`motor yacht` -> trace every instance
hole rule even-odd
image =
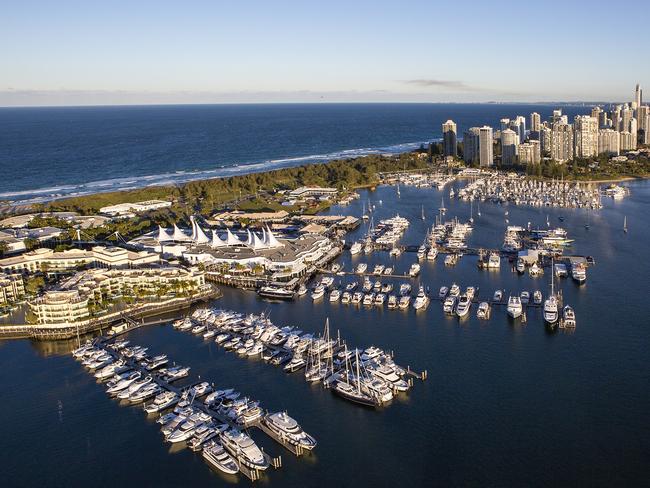
[[[135,404],[140,403],[148,399],[157,395],[162,391],[161,387],[154,383],[149,383],[130,395],[128,399],[130,403]]]
[[[577,264],[572,264],[571,269],[571,275],[574,280],[579,284],[584,284],[586,281],[586,266],[582,263],[575,263]]]
[[[119,399],[127,399],[136,392],[143,387],[148,384],[152,382],[153,380],[152,376],[149,375],[144,378],[135,381],[131,383],[128,387],[116,394]]]
[[[533,303],[536,305],[541,305],[543,300],[542,292],[540,290],[536,290],[533,294]]]
[[[367,293],[369,294],[365,294],[363,298],[363,305],[367,305],[368,306],[373,304],[375,297],[375,293]]]
[[[567,304],[563,309],[563,317],[562,326],[565,328],[576,328],[576,319],[574,310]]]
[[[558,301],[555,295],[551,294],[544,303],[543,312],[544,319],[547,323],[551,324],[555,324],[559,318]]]
[[[230,429],[221,434],[221,441],[225,449],[241,463],[251,469],[260,470],[264,470],[268,468],[269,462],[267,458],[251,438],[242,432],[234,429]]]
[[[307,294],[308,290],[305,284],[303,283],[302,282],[298,288],[297,293],[299,296],[303,296]]]
[[[460,317],[466,316],[469,312],[471,305],[471,300],[468,295],[465,293],[460,296],[456,309],[456,314]]]
[[[499,303],[502,301],[503,297],[503,291],[501,290],[496,290],[494,293],[493,298],[493,302],[498,303]]]
[[[306,362],[303,356],[298,355],[294,355],[289,362],[285,365],[284,370],[287,372],[294,372],[300,370],[306,366]]]
[[[461,291],[460,286],[455,283],[454,282],[449,290],[449,295],[452,296],[457,297],[460,295]]]
[[[238,474],[239,468],[234,458],[226,451],[222,445],[216,442],[212,443],[208,443],[203,449],[202,455],[208,464],[216,468],[220,471],[227,474]]]
[[[146,366],[147,371],[152,371],[168,363],[168,359],[167,355],[164,354],[153,357]]]
[[[144,410],[148,413],[152,413],[159,412],[173,406],[178,402],[179,398],[177,394],[171,391],[164,391],[156,396],[152,402],[144,406]]]
[[[402,296],[407,295],[411,293],[412,288],[411,284],[408,283],[404,283],[400,285],[399,294]]]
[[[382,293],[378,293],[375,297],[374,304],[378,306],[383,306],[384,303],[386,298],[386,294]]]
[[[393,294],[390,294],[388,297],[388,304],[387,302],[388,309],[396,309],[398,304],[397,296]]]
[[[348,291],[346,291],[342,293],[341,297],[341,301],[343,304],[347,304],[351,302],[352,298],[352,293]]]
[[[315,301],[322,298],[324,296],[325,292],[325,286],[321,284],[319,284],[313,291],[311,295],[312,299]]]
[[[293,291],[286,288],[276,286],[266,285],[268,286],[263,286],[258,290],[258,294],[260,297],[267,298],[273,300],[292,300],[296,297]]]
[[[446,297],[449,292],[449,288],[445,286],[441,286],[439,290],[439,298],[442,299],[446,298]]]
[[[501,261],[500,257],[498,253],[492,252],[489,256],[487,263],[487,268],[490,269],[496,269],[500,268],[500,261]]]
[[[204,422],[198,420],[194,420],[190,418],[183,422],[174,430],[167,436],[165,440],[171,443],[176,443],[186,441],[195,434],[194,433]]]
[[[357,241],[358,242],[353,243],[350,248],[350,253],[353,255],[359,254],[362,251],[363,247],[362,243]]]
[[[519,274],[523,274],[524,273],[526,268],[524,260],[522,258],[518,258],[517,262],[516,263],[516,270]]]
[[[477,317],[480,319],[488,319],[490,315],[490,306],[488,302],[481,302],[479,305],[477,312]]]
[[[445,299],[443,303],[443,310],[445,313],[452,314],[455,312],[456,303],[457,301],[457,297],[452,295],[448,295]]]
[[[410,268],[409,271],[409,275],[412,277],[416,277],[420,272],[421,268],[419,264],[417,263],[413,263]]]
[[[187,442],[189,449],[195,452],[202,450],[204,444],[217,436],[218,432],[211,423],[207,423],[202,425],[196,429],[193,435]]]
[[[426,259],[429,261],[433,261],[437,258],[438,252],[437,248],[435,246],[430,248],[426,255]]]
[[[361,274],[365,273],[368,267],[369,266],[365,263],[360,263],[356,266],[355,271],[357,274]]]
[[[355,292],[352,297],[352,302],[353,304],[357,304],[361,303],[364,297],[364,294],[361,292]]]
[[[411,296],[409,295],[404,295],[399,298],[398,304],[398,308],[401,309],[406,309],[409,307],[411,300]]]
[[[523,313],[523,309],[520,297],[516,295],[511,295],[508,300],[507,311],[509,316],[515,319],[520,317]]]
[[[418,310],[424,309],[428,306],[429,302],[429,298],[426,294],[423,286],[420,286],[419,291],[413,304],[415,309]]]
[[[129,387],[136,381],[140,379],[141,373],[137,371],[132,371],[127,373],[123,376],[118,379],[117,377],[114,382],[112,381],[107,384],[107,394],[115,395],[125,390]]]
[[[341,296],[341,292],[336,288],[330,292],[329,299],[330,302],[338,302]]]
[[[520,298],[522,305],[526,305],[529,303],[530,299],[530,293],[527,291],[522,291],[520,294]]]
[[[408,383],[396,373],[395,369],[386,364],[382,364],[368,369],[369,374],[382,380],[391,387],[394,391],[407,391],[409,387]]]

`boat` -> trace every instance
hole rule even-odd
[[[303,449],[311,451],[316,447],[317,443],[315,439],[304,431],[297,422],[285,412],[278,412],[265,415],[261,420],[267,428],[275,433],[284,440],[295,446],[299,446]]]
[[[127,388],[121,391],[117,394],[117,398],[124,400],[130,399],[137,392],[153,381],[153,379],[150,375],[146,377],[138,380],[134,382]]]
[[[558,302],[556,296],[552,293],[544,303],[543,312],[544,319],[547,323],[551,324],[555,324],[558,319],[559,314],[558,309]]]
[[[436,258],[438,254],[438,251],[436,247],[434,246],[432,246],[428,251],[426,255],[426,259],[429,261],[434,261]]]
[[[373,274],[378,276],[382,274],[385,268],[385,266],[381,264],[376,264],[373,270]]]
[[[305,284],[303,283],[301,283],[297,291],[298,296],[303,296],[307,294],[308,292],[308,290]]]
[[[156,356],[150,360],[146,366],[147,371],[152,371],[162,366],[163,366],[169,362],[167,355],[164,354]]]
[[[342,293],[341,297],[341,301],[343,304],[347,304],[351,302],[352,298],[352,293],[348,291],[346,291]]]
[[[543,268],[538,265],[536,261],[529,269],[529,275],[532,277],[537,277],[542,275],[543,273]]]
[[[409,271],[409,275],[412,277],[416,277],[420,272],[420,268],[421,270],[420,264],[416,263],[413,263],[410,268]]]
[[[193,451],[198,451],[202,450],[204,444],[205,444],[215,437],[217,436],[217,431],[211,423],[206,423],[197,428],[192,438],[187,441],[188,447]]]
[[[489,256],[487,263],[487,268],[490,269],[496,269],[500,268],[500,257],[498,253],[492,252]]]
[[[535,305],[541,305],[543,300],[542,293],[540,290],[535,290],[535,292],[533,294],[533,301]]]
[[[177,394],[171,391],[163,391],[154,398],[154,401],[144,406],[144,410],[148,413],[152,413],[159,412],[174,405],[178,402],[179,398]]]
[[[627,222],[627,218],[625,215],[624,220],[623,229],[624,233],[627,233],[628,231]]]
[[[364,297],[364,294],[361,292],[355,292],[352,297],[352,303],[355,304],[360,304],[362,301]]]
[[[567,304],[563,309],[563,320],[561,325],[564,328],[575,328],[576,326],[575,311]]]
[[[447,286],[441,286],[439,290],[439,298],[442,299],[446,298],[446,297],[449,292],[449,290]]]
[[[420,310],[426,308],[429,302],[429,298],[426,294],[423,286],[420,286],[419,290],[413,305],[416,310]]]
[[[463,317],[468,314],[471,307],[471,300],[467,294],[462,294],[459,299],[456,308],[456,313],[459,317]]]
[[[452,314],[454,313],[457,299],[456,296],[448,295],[445,299],[443,303],[443,310],[445,313]]]
[[[354,281],[355,282],[348,283],[345,288],[346,291],[351,292],[355,291],[358,286],[358,282]]]
[[[522,258],[518,258],[516,264],[516,270],[519,274],[523,274],[525,271],[525,263],[523,259]]]
[[[388,304],[387,302],[388,309],[396,309],[398,304],[398,300],[396,295],[392,294],[391,293],[388,297]]]
[[[350,248],[350,253],[353,255],[359,254],[362,251],[363,247],[362,243],[357,241],[358,242],[353,243]]]
[[[586,267],[584,263],[580,262],[571,265],[571,275],[574,280],[579,284],[584,284],[586,281]]]
[[[411,299],[410,295],[404,295],[399,298],[398,304],[398,308],[401,309],[406,309],[409,307]]]
[[[130,403],[135,404],[140,403],[150,398],[159,394],[162,390],[160,386],[154,383],[149,383],[132,394],[128,399]]]
[[[386,298],[386,294],[382,293],[378,293],[375,297],[374,304],[378,306],[383,306],[384,303]]]
[[[488,319],[490,315],[490,310],[491,312],[490,306],[488,302],[481,302],[479,305],[477,312],[477,317],[480,319]]]
[[[107,394],[116,394],[122,391],[130,386],[130,385],[141,377],[141,373],[137,371],[131,371],[119,376],[112,380],[107,383]]]
[[[520,298],[521,302],[523,305],[527,305],[529,303],[530,299],[530,293],[527,291],[522,291],[520,294]]]
[[[555,276],[559,278],[566,277],[568,276],[568,273],[566,265],[562,263],[557,263],[559,264],[554,264],[554,268]]]
[[[329,299],[330,302],[338,302],[340,298],[341,294],[341,293],[339,289],[336,288],[330,292]]]
[[[282,287],[268,285],[266,286],[262,286],[258,291],[258,295],[265,298],[281,300],[293,300],[295,295],[293,291]]]
[[[509,316],[515,319],[520,317],[523,313],[523,309],[520,297],[516,295],[511,295],[508,300],[507,311]]]
[[[358,274],[362,274],[366,272],[368,265],[365,263],[360,263],[356,266],[355,271]]]
[[[503,291],[501,290],[496,290],[494,293],[493,298],[493,302],[498,303],[502,301],[503,295]]]
[[[315,301],[320,299],[324,296],[325,292],[325,288],[326,287],[321,284],[319,284],[313,291],[311,295],[312,299]]]
[[[306,362],[304,358],[300,355],[294,355],[288,363],[284,367],[284,371],[289,372],[294,372],[300,370],[306,366]]]
[[[450,296],[454,296],[456,297],[460,295],[461,291],[459,285],[458,285],[455,283],[454,282],[449,290],[449,294]]]
[[[259,470],[265,470],[269,467],[269,462],[267,458],[251,438],[239,430],[231,429],[222,433],[221,440],[224,448],[241,463],[250,469]]]
[[[216,468],[220,471],[227,474],[238,474],[239,468],[234,458],[226,451],[222,445],[216,442],[212,443],[208,443],[203,449],[202,455],[208,464]]]
[[[374,303],[375,293],[367,293],[369,294],[365,294],[363,298],[363,305],[372,305],[373,301]]]
[[[177,443],[185,441],[192,437],[197,428],[204,424],[202,421],[189,418],[183,422],[166,437],[165,441],[172,443]]]

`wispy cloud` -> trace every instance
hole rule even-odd
[[[422,79],[413,79],[411,80],[403,80],[403,83],[423,87],[439,87],[448,89],[452,89],[466,91],[472,91],[476,90],[476,89],[465,84],[464,82],[455,80]]]

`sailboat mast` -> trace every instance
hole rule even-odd
[[[360,382],[360,371],[359,364],[360,360],[359,358],[358,349],[355,349],[356,366],[357,378],[357,383],[358,391],[359,395],[361,393]]]

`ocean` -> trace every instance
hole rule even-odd
[[[570,253],[593,256],[596,264],[589,268],[586,284],[579,286],[568,277],[555,283],[577,314],[575,331],[547,330],[539,309],[529,311],[526,325],[509,320],[503,307],[495,307],[489,321],[477,320],[475,304],[466,319],[445,315],[435,299],[423,313],[313,301],[308,295],[291,303],[266,302],[252,292],[223,288],[224,296],[211,305],[247,313],[268,311],[275,324],[297,326],[305,332],[321,332],[327,318],[351,347],[375,345],[394,352],[396,363],[428,372],[428,379],[385,407],[375,411],[346,402],[320,386],[306,383],[301,373],[289,374],[260,360],[239,357],[209,341],[173,329],[170,323],[142,328],[127,334],[132,343],[149,347],[150,354],[167,353],[173,361],[193,367],[187,382],[199,380],[212,382],[219,388],[233,387],[272,411],[287,410],[319,443],[312,455],[296,458],[255,428],[251,436],[272,456],[282,455],[283,468],[269,470],[257,485],[268,487],[381,487],[385,486],[506,487],[646,487],[650,476],[648,413],[650,409],[648,350],[650,331],[645,293],[650,283],[648,262],[643,252],[649,240],[650,181],[627,182],[632,194],[620,202],[603,198],[603,210],[522,207],[481,203],[468,246],[500,247],[506,226],[506,210],[511,225],[563,225],[574,240]],[[75,342],[0,341],[0,416],[3,422],[0,444],[3,486],[172,486],[251,486],[244,477],[224,477],[213,471],[197,454],[164,443],[154,417],[147,417],[141,408],[118,404],[69,354]],[[444,194],[448,218],[469,219],[470,203],[449,198],[449,189],[402,187],[399,199],[395,187],[381,186],[345,207],[334,207],[328,211],[359,216],[364,205],[373,204],[375,221],[400,213],[412,222],[400,243],[420,245]],[[423,262],[421,275],[413,284],[428,287],[434,296],[441,285],[476,286],[480,299],[490,299],[497,288],[508,294],[539,289],[546,295],[550,289],[550,273],[538,278],[513,273],[505,258],[499,271],[477,270],[476,257],[467,255],[454,267],[444,267],[442,256],[433,262]],[[395,260],[386,251],[352,257],[347,251],[338,260],[348,270],[359,262],[392,264],[401,274],[417,259],[408,251]],[[367,232],[367,223],[347,237],[356,240]],[[622,233],[624,216],[630,232]],[[419,219],[423,204],[427,221]],[[344,276],[341,285],[357,277]]]
[[[524,115],[527,119],[534,110],[547,119],[556,107],[551,105],[473,104],[418,104],[270,104],[19,108],[0,108],[0,166],[4,175],[0,180],[0,200],[31,202],[63,197],[157,185],[176,184],[191,180],[226,176],[377,153],[395,153],[413,149],[441,137],[441,124],[450,118],[457,122],[459,137],[466,128],[487,124],[498,128],[500,118]],[[590,111],[587,106],[562,106],[569,118]]]

